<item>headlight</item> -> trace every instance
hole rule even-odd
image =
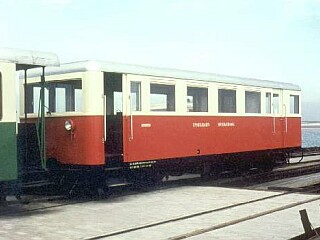
[[[65,130],[68,131],[72,131],[74,129],[74,125],[72,121],[73,120],[67,120],[66,119],[65,123],[64,127],[65,125]]]

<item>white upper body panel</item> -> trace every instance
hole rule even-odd
[[[93,61],[89,60],[87,61],[83,61],[63,64],[58,68],[47,68],[46,75],[52,75],[76,72],[95,71],[109,72],[140,75],[159,77],[180,79],[200,81],[205,81],[221,83],[241,85],[259,87],[272,88],[301,91],[300,86],[293,84],[289,83],[279,82],[249,78],[228,76],[219,74],[190,71],[174,69],[144,66],[128,64],[117,63],[102,61]],[[28,77],[34,77],[39,76],[39,72],[35,72]]]
[[[104,115],[104,72],[117,73],[122,74],[122,101],[123,105],[122,114],[125,115],[182,115],[225,116],[288,116],[301,117],[301,88],[295,84],[271,81],[238,77],[233,77],[210,73],[205,73],[161,68],[97,61],[83,61],[78,62],[63,64],[58,68],[46,67],[46,81],[64,81],[81,80],[83,89],[82,94],[82,111],[78,112],[53,112],[51,116],[76,115]],[[156,84],[175,85],[175,111],[157,111],[151,110],[150,101],[150,84]],[[208,110],[203,112],[187,112],[187,87],[200,87],[208,89]],[[237,101],[235,113],[224,113],[218,111],[218,93],[219,89],[229,89],[236,90],[236,97]],[[245,108],[245,91],[260,92],[261,100],[260,105],[261,109],[259,113],[246,113]],[[140,82],[141,86],[141,111],[131,110],[130,101],[130,82]],[[267,113],[267,103],[266,94],[273,95],[277,95],[279,98],[277,105],[280,110],[275,113],[271,112]],[[299,100],[299,114],[289,114],[290,98],[291,95],[298,96]],[[39,82],[41,73],[38,68],[28,72],[29,83]],[[289,107],[283,107],[284,104]]]

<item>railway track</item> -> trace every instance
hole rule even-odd
[[[158,221],[148,223],[110,232],[106,231],[105,234],[92,235],[82,239],[90,240],[93,239],[118,239],[123,237],[129,239],[136,239],[149,232],[161,232],[168,228],[174,228],[179,225],[196,226],[192,228],[186,228],[184,232],[179,231],[167,236],[168,239],[181,239],[200,236],[201,239],[201,234],[210,234],[219,229],[224,229],[230,226],[246,222],[251,220],[298,206],[320,200],[320,195],[313,195],[319,191],[318,185],[311,188],[305,188],[302,193],[301,189],[294,190],[292,189],[286,192],[275,192],[270,196],[257,198],[249,201],[245,201],[218,207],[205,209],[204,211],[188,212],[190,214],[175,216]],[[244,176],[230,177],[225,177],[221,179],[204,181],[199,178],[201,177],[189,176],[194,178],[181,179],[165,182],[161,186],[138,189],[122,185],[122,189],[116,187],[110,194],[107,201],[112,201],[119,197],[140,194],[143,192],[147,192],[192,185],[201,186],[216,186],[238,188],[243,189],[258,182],[271,181],[276,178],[281,178],[281,176],[295,176],[300,175],[314,171],[320,168],[318,162],[315,164],[306,163],[294,164],[291,166],[279,168],[270,173],[262,181],[260,173],[252,173]],[[57,208],[61,208],[71,205],[79,204],[99,200],[96,198],[88,198],[68,199],[63,196],[51,196],[47,198],[40,195],[39,199],[35,199],[28,204],[23,204],[19,206],[10,206],[5,210],[0,210],[0,215],[3,216],[7,215],[12,217],[36,214]],[[215,222],[216,215],[226,212],[237,212],[242,209],[259,209],[259,211],[248,210],[248,214],[241,215],[234,218],[229,218],[222,222]],[[282,203],[281,205],[266,209],[260,209],[260,206],[270,201]],[[296,201],[285,200],[297,193],[301,196],[306,196],[305,200],[298,197]],[[208,222],[202,226],[196,223],[201,223],[204,218],[208,218],[212,220],[212,224],[207,224]],[[283,191],[287,191],[284,189],[277,189]],[[239,179],[242,181],[239,185]]]
[[[109,238],[114,239],[124,237],[127,239],[138,237],[140,237],[144,234],[143,230],[161,232],[161,229],[167,228],[171,225],[175,225],[180,224],[185,226],[190,225],[185,221],[202,222],[201,218],[208,216],[214,217],[213,216],[224,211],[237,211],[238,208],[248,207],[254,204],[263,204],[267,201],[274,200],[278,202],[282,202],[284,197],[299,193],[291,191],[277,194],[248,201],[229,205],[223,207],[210,209],[207,210],[165,220],[137,226],[95,236],[85,238],[85,240],[92,240],[105,239]],[[320,200],[320,195],[314,195],[307,199],[286,204],[266,210],[255,212],[251,214],[230,220],[225,222],[219,223],[189,231],[188,232],[168,237],[167,239],[176,240],[184,239],[196,236],[240,223],[281,211],[302,205],[308,203]],[[320,186],[310,186],[310,189],[305,189],[304,194],[312,194],[320,191]],[[135,232],[141,232],[136,234]]]
[[[156,186],[147,186],[140,188],[130,185],[121,185],[112,187],[102,199],[113,199],[125,196],[133,195],[151,191],[162,190],[170,188],[174,188],[183,186],[198,185],[229,187],[234,187],[241,188],[260,183],[286,178],[304,175],[313,173],[320,172],[320,161],[313,161],[311,162],[305,162],[294,164],[284,167],[279,167],[268,173],[261,173],[253,171],[246,174],[235,176],[233,172],[224,173],[217,179],[208,179],[204,180],[198,175],[190,175],[184,178],[173,178],[173,180],[165,181],[160,185]],[[34,195],[27,195],[27,197],[22,200],[16,201],[10,201],[8,204],[0,206],[0,215],[16,215],[29,213],[35,211],[40,211],[70,205],[78,204],[101,199],[101,196],[95,195],[88,196],[83,194],[77,195],[72,198],[62,195],[51,195],[50,185],[45,185],[43,186],[39,185],[39,190],[33,190]]]
[[[253,169],[249,172],[238,174],[237,176],[233,176],[232,173],[222,173],[222,175],[218,177],[218,179],[214,181],[209,180],[206,182],[211,182],[215,186],[221,186],[244,187],[248,187],[251,185],[280,179],[293,177],[315,173],[320,172],[320,160],[315,160],[302,162],[298,162],[296,159],[293,163],[279,166],[272,171],[268,172],[261,172],[257,169]],[[228,174],[232,174],[230,178]]]
[[[313,198],[293,203],[287,204],[283,206],[264,211],[260,212],[241,218],[233,220],[223,223],[191,231],[190,232],[179,235],[172,237],[168,238],[171,240],[179,240],[188,238],[200,235],[206,233],[211,232],[215,230],[223,228],[240,223],[254,219],[260,217],[277,212],[285,210],[302,205],[308,203],[320,200],[320,197],[315,197]]]
[[[310,147],[306,148],[301,148],[301,150],[297,151],[292,153],[292,157],[297,157],[303,155],[303,156],[307,156],[320,155],[320,147]]]

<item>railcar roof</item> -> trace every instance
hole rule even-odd
[[[7,48],[0,48],[0,61],[7,62],[9,62],[17,64],[17,70],[27,69],[36,67],[47,66],[59,66],[60,62],[58,57],[56,54],[48,52],[36,51],[26,50]]]
[[[89,60],[85,61],[81,61],[63,64],[58,68],[47,68],[46,75],[50,75],[68,73],[76,72],[93,71],[97,71],[132,74],[171,78],[191,80],[216,82],[223,83],[245,85],[259,87],[276,88],[280,89],[297,90],[301,90],[301,88],[297,85],[289,83],[264,80],[249,78],[229,76],[225,75],[192,71],[164,68],[145,66],[129,64],[118,63],[103,61],[96,61]]]

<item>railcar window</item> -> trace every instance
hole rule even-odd
[[[62,87],[56,87],[55,90],[55,112],[66,112],[67,107],[66,106],[66,88]]]
[[[190,112],[208,112],[208,90],[207,88],[191,87],[187,87],[187,111]]]
[[[75,112],[79,112],[82,111],[82,89],[77,89],[77,88],[73,91],[75,91]]]
[[[273,113],[275,114],[279,114],[279,94],[273,94]]]
[[[131,110],[134,111],[141,111],[141,82],[131,82]]]
[[[175,87],[174,85],[154,84],[150,84],[150,110],[153,111],[175,111]]]
[[[40,84],[35,84],[37,85],[28,85],[27,90],[27,113],[38,113],[40,109],[40,93],[41,89]],[[47,87],[45,89],[45,101],[46,111],[48,111],[49,101],[49,91]]]
[[[299,114],[299,96],[297,95],[290,95],[290,113],[293,114]]]
[[[261,93],[259,92],[254,92],[246,91],[245,94],[245,112],[248,113],[261,113]]]
[[[48,82],[46,83],[45,92],[45,107],[47,112],[75,112],[82,111],[82,85],[81,80],[68,80],[70,81]],[[41,88],[39,83],[34,84],[29,84],[27,87],[27,101],[26,103],[27,113],[38,113],[40,104],[40,92]]]
[[[68,112],[81,111],[82,109],[81,105],[82,101],[82,85],[80,80],[71,80],[69,81],[64,81],[56,83],[51,82],[49,83],[50,89],[51,87],[50,93],[55,94],[55,109],[52,109],[52,112]],[[54,89],[55,93],[52,93]]]
[[[271,113],[271,94],[272,93],[268,92],[266,94],[266,100],[265,98],[266,102],[266,113],[269,114]]]
[[[3,105],[2,100],[2,75],[0,71],[0,120],[2,120],[3,116],[3,110],[2,103]]]
[[[221,113],[236,113],[236,91],[234,90],[219,89],[218,92],[218,112]]]

